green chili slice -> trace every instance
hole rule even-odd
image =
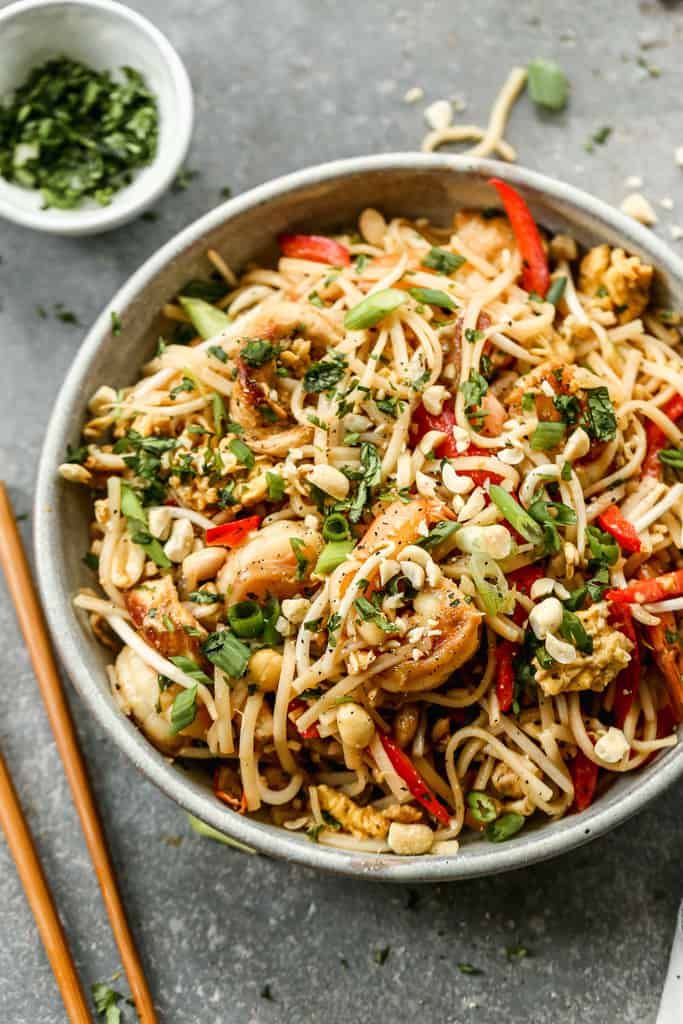
[[[503,815],[499,818],[489,823],[485,830],[486,836],[489,841],[498,843],[510,839],[522,829],[525,823],[525,817],[517,813],[511,812]]]
[[[387,288],[369,295],[345,314],[344,326],[350,330],[358,330],[372,327],[405,302],[407,297],[405,292],[397,289]]]
[[[487,824],[495,820],[497,816],[497,811],[495,801],[484,792],[473,790],[468,793],[466,798],[471,815],[476,821],[482,824]]]

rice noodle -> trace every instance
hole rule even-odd
[[[683,392],[680,331],[642,306],[650,272],[629,261],[629,307],[616,306],[593,258],[578,264],[566,239],[547,240],[550,280],[567,279],[557,306],[526,290],[530,273],[506,217],[462,211],[439,227],[366,210],[353,230],[321,242],[330,263],[293,248],[274,268],[253,266],[239,276],[216,250],[208,258],[227,285],[217,305],[229,318],[215,337],[162,347],[132,386],[93,395],[81,464],[66,461],[59,473],[100,492],[90,529],[88,566],[97,558],[100,597],[84,586],[73,602],[110,649],[122,642],[147,665],[126,654],[106,670],[116,699],[168,756],[184,757],[223,773],[225,796],[237,808],[357,855],[388,854],[387,819],[431,825],[434,856],[456,856],[460,834],[472,825],[471,790],[485,792],[497,812],[553,820],[572,810],[577,750],[599,769],[599,786],[667,752],[677,737],[659,735],[664,704],[679,708],[683,657],[671,638],[681,632],[683,597],[674,589],[658,601],[629,606],[641,641],[642,678],[634,695],[624,694],[619,670],[632,652],[600,592],[681,569],[683,490],[673,452],[683,441],[677,399]],[[493,106],[487,129],[455,124],[428,136],[427,149],[455,139],[476,138],[475,152],[514,156],[503,137],[505,122],[527,74],[515,68]],[[641,546],[622,541],[615,508],[635,529]],[[609,282],[623,285],[621,260],[610,252]],[[224,525],[221,550],[207,546],[205,532]],[[174,300],[161,313],[186,324],[189,317]],[[493,482],[510,494],[516,508],[490,498]],[[571,612],[592,639],[593,655],[577,649],[584,637]],[[175,523],[162,542],[156,523]],[[612,742],[620,761],[604,760]]]

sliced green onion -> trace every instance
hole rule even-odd
[[[489,615],[494,616],[501,612],[512,612],[514,603],[506,578],[495,560],[476,551],[470,557],[470,565],[473,581],[485,612]],[[495,582],[488,582],[491,578]]]
[[[208,339],[223,332],[231,322],[230,318],[223,312],[202,299],[180,296],[178,301],[189,317],[194,327],[203,339]]]
[[[131,540],[143,549],[150,559],[160,568],[170,568],[172,564],[170,560],[166,555],[160,542],[152,536],[144,525],[137,520],[129,519],[128,524],[131,535]]]
[[[525,818],[520,814],[511,812],[503,815],[495,821],[490,822],[487,826],[485,831],[487,839],[492,842],[502,842],[508,840],[522,829],[525,823]]]
[[[528,66],[528,85],[531,98],[536,105],[555,111],[561,111],[566,106],[568,91],[568,83],[563,71],[556,63],[539,58],[531,62]]]
[[[344,516],[340,513],[332,513],[325,518],[322,530],[323,536],[326,541],[341,541],[350,539],[351,535],[349,526]]]
[[[137,493],[126,483],[122,483],[121,488],[121,512],[125,517],[134,519],[146,525],[147,521],[147,516]]]
[[[233,438],[229,443],[229,449],[235,456],[239,463],[249,469],[253,467],[255,463],[255,457],[251,450],[243,441],[238,438]]]
[[[458,308],[452,297],[442,290],[419,287],[409,288],[409,294],[419,302],[429,305],[435,305],[442,308],[453,310]]]
[[[475,821],[483,824],[487,824],[495,820],[497,816],[497,811],[495,801],[485,793],[481,791],[471,790],[466,797],[470,812]]]
[[[323,548],[318,558],[314,571],[315,575],[327,575],[334,571],[348,556],[354,547],[354,540],[348,540],[332,541],[327,543]]]
[[[448,520],[439,520],[426,536],[417,542],[418,545],[429,550],[434,549],[447,540],[457,531],[461,528],[462,524]]]
[[[254,854],[258,853],[255,849],[234,839],[222,833],[188,813],[187,816],[188,822],[193,831],[199,835],[205,837],[232,847],[244,853]]]
[[[264,620],[263,637],[263,642],[271,646],[276,646],[281,643],[282,638],[276,627],[277,620],[280,616],[280,602],[274,597],[267,600],[263,606],[262,611]]]
[[[197,684],[184,690],[176,695],[171,710],[171,722],[170,729],[171,735],[175,735],[182,730],[188,727],[194,722],[196,715],[196,708]]]
[[[543,541],[543,531],[539,525],[508,492],[498,485],[491,484],[489,490],[491,499],[508,522],[531,544],[540,545]]]
[[[253,600],[245,600],[230,606],[227,611],[228,622],[236,636],[242,638],[256,638],[263,632],[264,624],[264,617],[263,612],[259,605]]]
[[[397,289],[388,288],[369,295],[346,314],[343,325],[350,330],[357,330],[369,328],[373,326],[405,302],[407,297],[405,292]]]
[[[547,421],[541,421],[531,436],[530,441],[530,446],[533,450],[540,451],[548,451],[558,447],[563,440],[566,434],[566,426],[563,422]]]
[[[546,294],[545,301],[557,305],[562,298],[566,287],[567,281],[566,276],[561,276],[553,279],[549,288]]]
[[[170,661],[177,667],[187,675],[194,679],[198,683],[202,683],[206,685],[213,685],[213,680],[208,677],[193,658],[183,655],[179,655],[170,657]]]
[[[268,500],[276,502],[283,500],[285,490],[285,482],[281,475],[268,471],[266,471],[266,477]]]
[[[126,519],[129,533],[132,541],[143,549],[150,559],[160,568],[169,568],[172,564],[166,555],[160,542],[148,530],[148,516],[137,493],[126,483],[122,481],[121,490],[121,510]]]

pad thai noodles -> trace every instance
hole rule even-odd
[[[108,671],[114,698],[156,748],[169,758],[207,762],[216,797],[231,808],[345,850],[452,855],[467,832],[504,842],[529,824],[583,811],[622,773],[634,771],[676,741],[676,726],[683,718],[681,611],[683,607],[683,367],[678,316],[652,304],[653,267],[607,243],[581,251],[571,236],[547,234],[535,224],[523,198],[507,184],[493,179],[500,208],[458,211],[447,229],[364,210],[355,229],[341,235],[282,235],[277,269],[249,266],[239,279],[218,252],[209,251],[213,277],[189,283],[165,310],[167,329],[136,384],[119,389],[104,384],[92,397],[81,447],[70,450],[61,475],[95,492],[87,563],[99,580],[74,598],[113,659]]]

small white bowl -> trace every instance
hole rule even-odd
[[[78,60],[99,70],[115,70],[127,64],[140,72],[157,100],[159,111],[159,135],[156,155],[150,164],[136,172],[132,183],[118,191],[106,207],[89,201],[72,210],[43,209],[40,191],[19,187],[0,177],[0,215],[22,225],[49,233],[70,236],[96,234],[119,226],[137,217],[169,187],[184,161],[191,138],[193,122],[193,96],[188,74],[180,58],[166,37],[143,16],[113,0],[21,0],[0,11],[0,97],[5,97],[23,83],[32,69],[52,58],[63,56]]]

